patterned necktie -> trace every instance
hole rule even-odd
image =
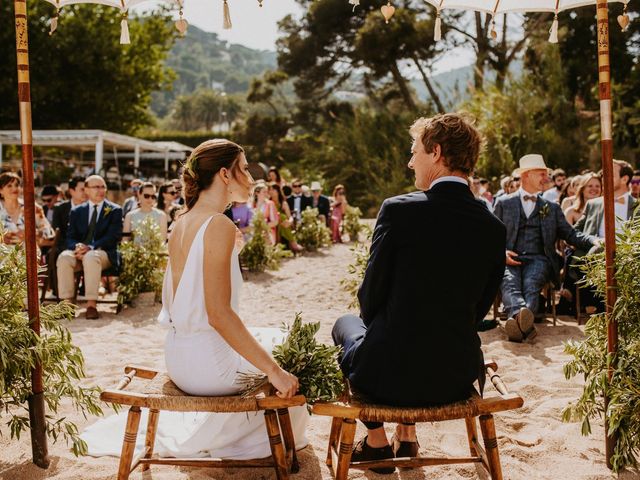
[[[97,219],[97,210],[98,206],[94,204],[92,215],[89,224],[87,233],[83,241],[84,245],[89,245],[93,240],[96,227]]]
[[[537,196],[535,195],[523,195],[523,199],[526,201],[529,201],[536,202],[537,198]]]

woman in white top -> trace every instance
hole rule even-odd
[[[150,215],[154,219],[160,229],[161,235],[163,240],[167,240],[167,215],[161,210],[154,208],[157,199],[156,186],[152,183],[148,182],[141,185],[138,196],[139,200],[139,207],[127,213],[124,220],[123,231],[124,236],[132,235],[135,242],[136,240],[136,231],[141,222]]]

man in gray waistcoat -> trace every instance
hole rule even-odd
[[[542,156],[537,154],[530,154],[522,157],[514,174],[521,177],[521,188],[512,194],[500,197],[495,205],[494,213],[505,225],[507,233],[506,244],[506,267],[501,287],[502,299],[508,318],[505,328],[510,341],[520,342],[527,338],[532,338],[537,334],[534,326],[535,316],[538,312],[540,290],[550,281],[557,284],[562,263],[555,246],[558,239],[564,240],[569,244],[575,247],[588,250],[599,243],[597,237],[579,232],[570,226],[558,204],[543,199],[539,194],[548,182],[548,169]]]

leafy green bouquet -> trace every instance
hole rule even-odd
[[[161,294],[164,272],[167,262],[167,247],[156,221],[149,215],[136,226],[132,241],[122,243],[119,249],[122,257],[122,266],[119,277],[118,294],[118,305],[128,303],[140,293],[147,292],[155,292],[158,299]]]
[[[628,224],[618,236],[615,262],[617,287],[617,299],[610,317],[618,322],[618,351],[614,356],[607,353],[607,320],[604,314],[592,315],[586,325],[585,330],[586,338],[581,341],[567,341],[564,351],[574,358],[564,366],[565,377],[569,379],[579,374],[583,375],[585,382],[582,394],[575,403],[568,404],[563,413],[563,421],[582,421],[581,429],[583,436],[591,433],[590,419],[601,417],[605,414],[604,393],[609,394],[608,415],[608,435],[617,435],[618,439],[611,461],[615,472],[629,466],[636,466],[640,445],[640,260],[640,218]],[[606,291],[606,270],[604,252],[587,256],[581,267],[586,275],[586,286],[594,288],[603,299]],[[613,367],[612,378],[608,379],[608,367]]]
[[[308,251],[315,251],[322,247],[328,247],[331,243],[331,232],[324,222],[318,218],[319,212],[317,208],[307,208],[302,213],[302,218],[295,235],[298,242]]]
[[[283,245],[279,244],[274,246],[268,241],[269,228],[261,211],[257,211],[252,220],[252,236],[240,253],[240,260],[242,265],[252,272],[262,272],[268,269],[274,270],[278,269],[282,259],[292,256],[291,252],[284,249]]]
[[[359,234],[367,227],[361,223],[360,220],[362,216],[361,210],[357,207],[347,206],[345,212],[342,227],[344,232],[348,234],[350,241],[354,242],[358,242],[359,238]]]
[[[287,334],[286,340],[280,345],[275,346],[272,353],[280,367],[297,377],[299,382],[299,393],[305,396],[308,404],[312,404],[318,401],[328,401],[338,398],[343,393],[345,386],[343,376],[338,363],[338,357],[342,348],[316,342],[315,336],[320,328],[320,322],[303,324],[301,314],[296,314],[293,324],[285,327]],[[267,383],[265,375],[257,375],[247,374],[242,376],[242,382],[245,392],[252,391]]]
[[[62,402],[70,401],[74,408],[83,414],[99,415],[103,413],[98,401],[98,388],[83,388],[77,384],[84,378],[84,359],[80,349],[72,344],[71,334],[62,322],[74,319],[74,306],[67,302],[40,306],[41,333],[38,337],[31,328],[25,305],[27,293],[27,280],[25,254],[22,245],[11,246],[0,243],[0,419],[8,425],[12,438],[19,438],[22,432],[31,428],[26,404],[31,392],[31,369],[38,362],[42,365],[46,407],[48,411],[46,418],[46,434],[56,442],[60,436],[72,444],[72,452],[76,455],[87,454],[87,445],[80,438],[76,424],[57,414]]]

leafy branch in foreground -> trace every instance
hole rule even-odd
[[[82,351],[72,344],[70,331],[62,324],[64,320],[70,321],[74,316],[74,306],[67,302],[40,306],[41,336],[36,335],[31,328],[25,306],[27,283],[25,255],[22,246],[11,246],[0,243],[0,417],[9,427],[11,438],[17,438],[30,427],[27,402],[31,392],[31,370],[38,361],[42,364],[46,406],[48,411],[46,422],[46,434],[55,442],[61,437],[72,444],[71,449],[75,455],[87,454],[87,444],[80,439],[76,425],[65,418],[57,415],[63,401],[70,401],[74,408],[82,414],[103,415],[98,400],[98,388],[82,388],[77,384],[85,377]]]
[[[574,357],[564,367],[565,377],[569,379],[579,374],[584,376],[585,384],[582,393],[575,403],[568,404],[563,413],[563,421],[582,421],[581,429],[584,436],[591,433],[590,419],[602,417],[605,413],[604,394],[608,393],[609,401],[607,416],[609,435],[617,435],[618,439],[611,462],[616,472],[626,467],[636,466],[640,447],[640,350],[640,264],[640,218],[627,224],[618,236],[615,262],[616,266],[617,298],[611,316],[618,324],[618,350],[616,356],[607,354],[607,320],[604,314],[592,315],[585,328],[586,339],[579,341],[569,340],[565,345],[565,352]],[[604,252],[587,257],[581,267],[586,275],[586,285],[597,290],[599,297],[604,297],[606,290],[606,272]],[[607,370],[610,365],[614,366],[611,381],[607,379]]]
[[[326,345],[316,341],[315,336],[319,330],[321,323],[303,323],[299,312],[291,326],[284,325],[288,335],[283,343],[274,347],[273,352],[274,359],[283,369],[297,377],[300,385],[299,393],[305,396],[308,404],[312,404],[318,401],[328,401],[338,398],[342,393],[345,386],[342,372],[337,361],[342,347]],[[253,375],[247,374],[243,379],[244,392],[251,391],[267,381],[263,375]]]

